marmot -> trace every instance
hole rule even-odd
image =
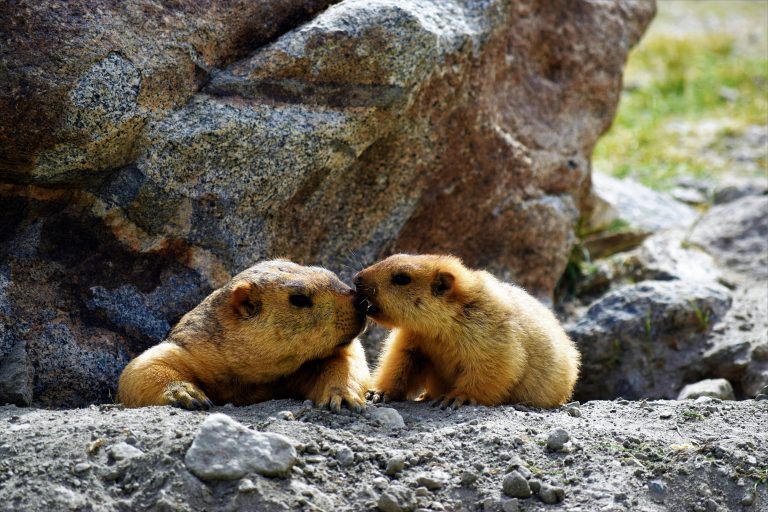
[[[368,395],[374,402],[405,399],[434,400],[444,408],[451,405],[456,408],[465,403],[491,405],[518,403],[547,408],[559,406],[570,399],[578,374],[581,356],[550,310],[520,288],[499,281],[488,272],[467,269],[457,257],[440,255],[399,255],[392,256],[361,271],[355,278],[359,303],[376,322],[392,330],[384,345],[374,377],[374,386]]]
[[[353,290],[341,282],[335,274],[321,267],[306,267],[284,260],[273,260],[260,263],[242,272],[183,317],[163,342],[145,351],[126,367],[119,380],[117,400],[129,407],[167,404],[190,409],[206,409],[213,404],[246,405],[274,398],[310,399],[319,407],[328,406],[338,412],[343,402],[358,412],[364,407],[370,376],[363,349],[357,337],[365,325],[365,312],[355,307]]]

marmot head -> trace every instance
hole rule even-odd
[[[464,296],[461,289],[466,283],[459,282],[459,278],[463,279],[470,273],[458,258],[445,255],[414,255],[398,254],[389,257],[359,272],[355,277],[358,306],[364,309],[369,316],[382,325],[389,328],[398,327],[416,330],[444,325],[452,319],[461,309]]]
[[[307,267],[285,260],[272,260],[259,263],[235,276],[222,290],[217,306],[219,321],[225,336],[243,341],[261,360],[284,359],[299,363],[310,360],[329,356],[336,347],[350,343],[361,331],[365,324],[365,312],[355,308],[354,291],[329,270],[319,267]]]

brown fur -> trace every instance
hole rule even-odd
[[[467,269],[458,258],[450,256],[401,254],[390,257],[360,272],[355,280],[358,291],[358,300],[367,305],[369,316],[382,325],[392,330],[384,345],[374,377],[373,399],[386,401],[417,398],[442,401],[442,406],[476,403],[487,405],[523,403],[539,407],[556,407],[570,399],[578,374],[580,355],[550,310],[520,288],[499,281],[487,272]],[[397,275],[402,280],[404,274],[410,282],[396,285]]]
[[[362,408],[370,377],[362,346],[356,338],[364,325],[364,315],[353,307],[354,292],[329,271],[318,267],[304,267],[285,260],[261,262],[239,274],[183,317],[165,341],[147,350],[126,367],[119,380],[117,400],[129,407],[170,404],[193,409],[207,407],[210,403],[244,405],[275,398],[288,397],[312,400],[317,405],[339,410],[343,401],[356,410]],[[311,306],[300,307],[291,302],[290,295],[302,295],[311,299]]]

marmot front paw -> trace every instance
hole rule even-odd
[[[213,405],[203,391],[193,384],[182,381],[178,381],[168,384],[163,391],[163,398],[172,406],[189,410],[207,410]]]
[[[353,387],[349,385],[343,386],[328,386],[313,400],[317,408],[329,408],[332,412],[340,413],[342,404],[346,403],[349,409],[357,413],[361,413],[365,408],[365,402],[364,395]]]

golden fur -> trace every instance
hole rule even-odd
[[[165,341],[147,350],[128,365],[120,376],[117,400],[129,407],[169,404],[191,409],[206,408],[212,403],[244,405],[275,398],[288,397],[312,400],[317,406],[328,406],[338,411],[344,401],[354,410],[363,408],[370,377],[362,346],[356,337],[364,326],[365,316],[353,306],[354,292],[329,271],[318,267],[304,267],[285,260],[274,260],[260,263],[240,273],[182,318]]]
[[[367,307],[369,316],[382,325],[392,330],[384,345],[374,377],[373,402],[416,398],[442,401],[442,407],[474,403],[489,405],[520,403],[549,408],[558,406],[569,400],[578,376],[580,354],[550,310],[520,288],[499,281],[488,272],[467,269],[457,257],[437,255],[400,255],[389,257],[360,272],[355,279],[359,300]]]

